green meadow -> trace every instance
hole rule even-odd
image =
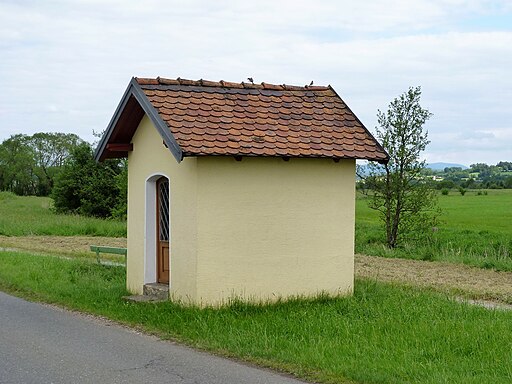
[[[488,190],[487,195],[483,194],[478,195],[476,191],[469,191],[463,196],[454,190],[447,195],[439,195],[439,204],[442,210],[439,225],[433,229],[430,238],[426,241],[404,243],[399,249],[389,250],[384,244],[384,231],[376,212],[368,208],[365,196],[358,194],[356,202],[356,235],[355,246],[356,252],[375,256],[409,258],[421,260],[435,260],[462,263],[483,268],[489,268],[506,271],[512,271],[512,190]],[[0,192],[0,235],[13,236],[43,235],[48,236],[91,236],[126,237],[126,221],[106,220],[75,215],[67,215],[55,214],[51,208],[51,199],[42,197],[21,197],[5,192]]]
[[[126,237],[126,222],[115,220],[105,220],[97,218],[87,217],[76,215],[55,214],[51,208],[52,199],[45,197],[37,197],[31,196],[25,197],[17,196],[9,192],[0,192],[0,235],[9,236],[22,236],[35,235],[58,236],[91,236],[122,237]]]
[[[369,209],[365,196],[359,195],[356,201],[356,252],[369,255],[455,262],[459,262],[478,267],[507,271],[512,271],[512,190],[486,190],[487,194],[480,194],[476,191],[468,191],[463,197],[460,193],[453,191],[446,195],[439,195],[439,205],[442,210],[439,225],[435,228],[427,229],[432,231],[430,238],[426,241],[405,243],[400,248],[393,250],[387,249],[384,244],[385,234],[376,211]]]
[[[248,304],[236,301],[220,309],[189,307],[172,302],[152,303],[128,303],[121,298],[125,294],[125,268],[75,260],[67,260],[24,253],[0,251],[0,289],[31,299],[60,305],[77,310],[107,317],[165,338],[177,340],[192,346],[278,369],[315,382],[330,383],[512,383],[512,312],[486,309],[454,301],[448,295],[427,290],[366,280],[356,280],[354,297],[298,299],[272,304]]]

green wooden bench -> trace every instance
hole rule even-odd
[[[127,248],[112,247],[91,245],[90,248],[91,251],[96,253],[97,262],[100,263],[101,261],[100,257],[100,253],[107,253],[111,254],[124,255],[125,259],[125,266],[126,264]]]

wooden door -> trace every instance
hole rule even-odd
[[[157,282],[168,284],[169,282],[169,267],[170,263],[169,256],[169,195],[169,183],[167,178],[163,177],[157,180],[157,259]]]

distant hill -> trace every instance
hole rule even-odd
[[[428,163],[427,162],[426,167],[431,169],[434,170],[441,170],[441,171],[448,167],[459,167],[463,169],[467,169],[470,168],[466,166],[461,164],[451,163],[438,162],[436,163]]]
[[[470,168],[466,166],[461,164],[451,163],[447,163],[439,162],[437,163],[427,163],[425,168],[429,168],[436,171],[443,171],[445,168],[450,167],[459,167],[463,169],[463,170],[468,169]],[[358,168],[358,172],[360,176],[364,177],[369,176],[369,168],[367,164],[360,164],[360,167]]]

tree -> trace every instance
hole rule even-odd
[[[10,137],[0,144],[0,190],[9,191],[21,195],[31,195],[35,194],[37,181],[33,152],[27,144],[28,136],[19,134]]]
[[[52,194],[55,211],[63,213],[77,213],[90,216],[105,217],[111,216],[114,207],[119,207],[119,196],[126,197],[126,193],[120,193],[118,178],[124,168],[123,162],[116,160],[109,160],[99,163],[94,162],[92,147],[87,143],[83,142],[73,150],[56,179]]]
[[[424,234],[430,232],[435,222],[437,205],[436,194],[427,179],[421,176],[421,172],[425,167],[425,161],[420,161],[420,154],[428,146],[427,132],[423,130],[423,125],[432,115],[427,109],[423,109],[420,104],[421,88],[417,87],[410,89],[391,102],[386,114],[379,110],[377,114],[379,127],[376,127],[376,136],[390,156],[388,164],[383,164],[370,163],[370,176],[367,180],[372,192],[369,202],[370,207],[378,211],[385,224],[386,234],[386,243],[389,248],[396,248],[402,238],[412,234]]]
[[[441,181],[436,184],[436,188],[439,189],[451,189],[455,187],[455,183],[451,180],[447,179]]]
[[[48,195],[51,191],[53,187],[55,177],[64,163],[71,153],[79,144],[83,143],[83,140],[75,134],[55,133],[37,133],[27,139],[27,143],[32,149],[34,160],[37,167],[37,175],[39,180],[38,185],[38,195]]]
[[[470,164],[471,172],[488,172],[490,167],[485,163],[477,163],[475,164]]]
[[[512,162],[505,162],[501,161],[495,165],[497,165],[497,167],[499,167],[504,171],[512,171]]]
[[[0,144],[0,190],[11,191],[19,195],[39,195],[48,196],[53,186],[54,178],[73,149],[83,141],[76,134],[52,133],[37,133],[31,136],[21,134],[13,135]]]
[[[116,205],[111,211],[111,215],[113,218],[125,220],[127,219],[127,209],[128,187],[128,163],[126,159],[122,159],[120,164],[121,168],[121,172],[116,176],[116,184],[118,188],[119,192]]]

